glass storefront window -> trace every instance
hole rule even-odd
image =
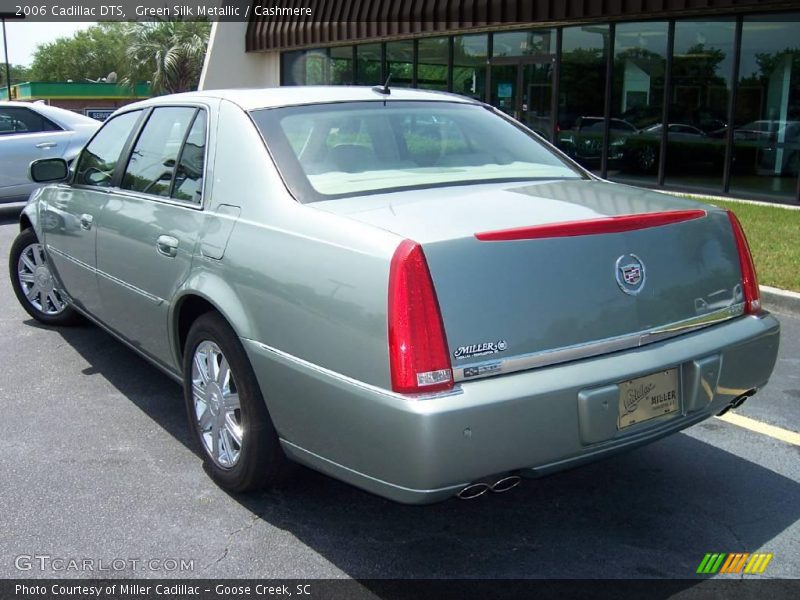
[[[378,43],[358,45],[357,48],[356,83],[359,85],[369,85],[373,86],[383,82],[382,76],[381,59],[381,44]]]
[[[419,88],[447,91],[447,87],[449,44],[449,38],[445,37],[419,39],[418,44],[417,85]]]
[[[795,197],[800,157],[800,42],[797,35],[797,24],[800,19],[800,14],[782,15],[779,20],[774,16],[744,18],[734,128],[734,148],[732,168],[731,191],[742,194],[755,193],[790,198]]]
[[[666,82],[670,25],[669,21],[617,22],[612,46],[610,23],[595,23],[562,27],[562,49],[557,49],[557,28],[544,28],[399,40],[285,52],[280,56],[282,85],[355,84],[372,86],[382,83],[390,72],[393,86],[445,90],[489,102],[541,134],[589,169],[599,171],[602,163],[605,102],[608,93],[610,100],[607,177],[633,184],[656,185],[665,136],[665,184],[673,188],[722,193],[727,141],[731,137],[730,192],[736,195],[772,196],[787,201],[796,197],[800,172],[800,42],[796,36],[800,12],[741,16],[742,34],[739,65],[734,65],[737,20],[732,16],[706,20],[676,19],[671,82]],[[613,80],[606,82],[606,67],[612,51]],[[732,94],[736,92],[734,117],[729,116]],[[556,73],[560,73],[557,98],[554,87]],[[738,81],[733,81],[734,67],[738,69]],[[562,57],[556,70],[556,54]]]
[[[281,54],[281,82],[283,86],[305,85],[305,68],[304,51],[294,51],[292,52],[285,52]]]
[[[327,50],[311,50],[306,52],[305,59],[305,81],[306,85],[323,85],[327,83],[328,79],[328,66],[329,60],[327,54]]]
[[[337,85],[343,84],[346,85],[353,83],[353,50],[352,46],[341,46],[330,48],[329,83]]]
[[[495,32],[492,37],[492,54],[489,79],[491,88],[488,95],[490,103],[506,114],[518,120],[546,139],[552,140],[553,107],[553,81],[557,47],[557,29],[540,29],[526,31]]]
[[[282,85],[320,85],[328,82],[328,57],[325,49],[316,50],[289,52],[281,54],[281,65]]]
[[[493,57],[507,57],[528,56],[540,54],[554,54],[556,50],[556,29],[541,29],[539,30],[502,32],[493,34]]]
[[[717,193],[721,191],[724,165],[734,48],[735,22],[732,18],[713,21],[676,21],[673,61],[672,93],[669,112],[666,179],[669,184],[702,189]]]
[[[476,34],[474,35],[462,35],[453,37],[453,92],[483,101],[485,97],[485,82],[486,63],[488,51],[488,34]]]
[[[635,183],[653,184],[656,180],[659,161],[661,137],[660,123],[663,119],[663,104],[668,42],[668,22],[646,22],[642,23],[626,23],[617,25],[615,34],[612,100],[608,161],[609,177]]]
[[[561,149],[584,166],[596,170],[600,169],[602,155],[606,75],[606,65],[610,43],[609,37],[610,29],[608,25],[585,25],[563,29],[561,76],[559,95],[557,144]]]
[[[403,40],[401,41],[386,42],[387,77],[391,74],[391,85],[398,87],[412,87],[413,79],[413,40]],[[371,82],[374,86],[384,82],[378,78]]]

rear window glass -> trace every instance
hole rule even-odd
[[[404,101],[327,104],[269,109],[253,111],[252,116],[295,197],[304,202],[354,195],[409,189],[473,183],[578,178],[583,176],[548,149],[533,136],[481,106],[444,102]]]

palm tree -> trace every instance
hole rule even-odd
[[[198,84],[206,51],[210,30],[210,22],[204,21],[161,20],[156,22],[132,23],[128,31],[128,42],[127,57],[130,63],[129,73],[150,73],[151,88],[154,94],[175,93],[195,90]],[[136,83],[127,76],[122,82],[128,85]]]

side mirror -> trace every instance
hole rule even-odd
[[[29,167],[29,177],[33,182],[40,183],[46,183],[62,181],[66,180],[69,175],[69,169],[66,161],[60,158],[49,158],[33,161]]]

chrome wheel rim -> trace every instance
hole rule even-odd
[[[56,316],[63,312],[67,306],[59,291],[55,286],[55,282],[46,260],[42,244],[36,243],[28,245],[24,248],[18,261],[18,280],[21,288],[29,304],[41,313],[51,316]]]
[[[202,341],[195,349],[192,362],[192,392],[195,421],[205,450],[215,463],[222,468],[229,469],[235,466],[240,458],[243,441],[243,433],[241,411],[238,390],[228,362],[218,345],[211,341]]]

